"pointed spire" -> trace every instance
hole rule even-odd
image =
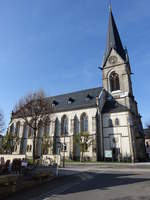
[[[122,44],[119,34],[115,21],[113,16],[112,11],[111,5],[110,4],[109,11],[109,22],[108,29],[107,40],[107,44],[105,53],[104,57],[104,61],[103,63],[105,64],[107,57],[108,57],[111,50],[111,49],[115,49],[120,56],[125,60],[126,54],[125,56],[125,51]]]

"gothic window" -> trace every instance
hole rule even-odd
[[[115,120],[115,125],[118,126],[119,126],[119,119],[117,117]]]
[[[20,153],[21,154],[25,154],[27,146],[27,142],[28,132],[28,127],[26,123],[24,123],[23,128],[23,134],[21,140]]]
[[[13,123],[10,127],[10,133],[13,137],[14,136],[15,130],[14,125]]]
[[[80,122],[80,126],[81,132],[88,132],[88,115],[87,117],[86,113],[84,113],[81,115]]]
[[[38,124],[38,139],[42,138],[43,132],[43,122],[40,120]]]
[[[48,116],[45,121],[44,128],[44,136],[47,137],[49,136],[50,132],[50,120]]]
[[[26,139],[27,139],[28,135],[27,136],[28,128],[28,127],[26,123],[24,123],[23,130],[23,138]]]
[[[54,129],[55,127],[54,132],[54,136],[60,136],[60,131],[59,126],[60,128],[60,123],[58,118],[57,117],[55,121],[55,125]]]
[[[79,120],[77,116],[78,115],[75,115],[74,120],[74,135],[78,134],[79,132]]]
[[[108,124],[109,122],[109,127],[112,127],[113,126],[112,119],[109,119]]]
[[[110,90],[113,91],[120,90],[119,76],[117,73],[113,72],[110,74],[109,81],[110,79]]]
[[[34,129],[32,128],[33,126],[34,128],[34,124],[31,120],[30,123],[32,126],[32,127],[31,126],[28,126],[28,138],[32,138],[34,135]]]
[[[19,120],[16,124],[15,135],[18,136],[19,136],[20,128],[20,122]]]
[[[68,119],[66,115],[64,115],[61,120],[61,134],[63,135],[67,135],[68,133]]]

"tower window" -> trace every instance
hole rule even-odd
[[[117,117],[115,120],[115,125],[118,126],[119,126],[119,119]]]
[[[120,90],[119,76],[117,73],[113,72],[110,74],[110,79],[109,77],[110,81],[110,90],[113,91]]]

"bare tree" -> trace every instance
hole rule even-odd
[[[6,133],[2,140],[2,153],[11,154],[12,154],[13,150],[13,140],[14,138],[11,133],[7,132]]]
[[[46,120],[51,112],[52,114],[52,105],[50,101],[50,98],[47,98],[42,90],[41,90],[34,93],[31,93],[20,100],[18,104],[15,107],[12,113],[12,118],[22,118],[28,127],[32,129],[33,135],[33,162],[35,162],[36,156],[36,136],[38,129],[38,123],[41,119],[43,123],[44,126],[45,118]],[[46,122],[47,124],[47,121]]]
[[[0,111],[0,134],[3,133],[4,129],[4,117],[2,111]]]

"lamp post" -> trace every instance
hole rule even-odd
[[[57,142],[58,146],[58,155],[61,156],[60,149],[61,151],[61,144],[62,146],[61,142]],[[56,169],[56,176],[58,176],[58,156],[56,154],[57,158]],[[61,158],[60,159],[61,161]]]
[[[65,134],[64,132],[64,136],[63,147],[63,168],[65,168]]]
[[[65,137],[67,133],[67,128],[65,123],[64,131],[64,135],[63,148],[63,168],[65,168]]]

